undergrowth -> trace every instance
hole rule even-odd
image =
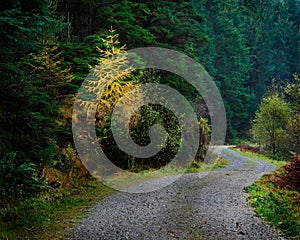
[[[264,176],[252,185],[246,188],[249,194],[249,200],[258,215],[275,226],[281,231],[283,236],[289,239],[300,239],[300,189],[299,185],[300,175],[300,157],[299,155],[292,158],[290,162],[289,162],[272,173]]]
[[[100,183],[95,181],[91,181],[86,184],[75,189],[54,189],[37,197],[33,198],[27,199],[15,206],[6,207],[0,208],[0,239],[7,239],[11,240],[16,239],[64,239],[69,232],[71,226],[81,217],[85,216],[89,206],[94,203],[95,203],[105,196],[113,192],[112,190]]]
[[[249,194],[249,200],[251,204],[254,208],[256,213],[270,223],[280,229],[284,237],[296,237],[300,240],[300,217],[299,196],[299,192],[280,188],[272,183],[261,180],[256,182],[252,185],[246,188]]]

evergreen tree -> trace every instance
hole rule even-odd
[[[86,37],[98,33],[101,37],[105,37],[105,32],[112,27],[120,33],[120,40],[127,43],[131,47],[138,45],[141,46],[154,42],[155,37],[148,31],[142,25],[144,19],[148,13],[147,5],[126,0],[116,1],[111,0],[107,1],[100,0],[98,1],[74,0],[64,0],[59,3],[61,15],[68,19],[70,25],[63,37],[66,38],[70,41],[83,41]]]
[[[249,56],[249,50],[246,45],[244,36],[238,28],[237,20],[241,19],[240,13],[236,10],[236,5],[234,1],[225,1],[221,0],[207,1],[204,0],[199,3],[199,9],[206,19],[205,28],[210,41],[206,48],[203,48],[199,58],[217,83],[222,93],[226,108],[228,124],[228,133],[227,137],[231,139],[238,135],[245,136],[245,131],[249,126],[248,120],[253,110],[251,104],[253,97],[247,87],[248,75],[251,66]]]
[[[54,17],[50,7],[50,1],[33,1],[27,2],[13,1],[0,6],[2,11],[0,17],[1,32],[0,47],[0,76],[2,80],[0,84],[0,107],[1,127],[2,131],[1,138],[1,143],[5,144],[5,148],[9,151],[21,151],[28,157],[37,162],[45,161],[51,158],[56,151],[53,126],[55,125],[55,116],[58,108],[52,104],[51,95],[46,89],[40,89],[45,83],[41,81],[41,74],[36,72],[34,67],[27,63],[31,53],[36,53],[42,51],[43,47],[40,42],[45,40],[51,38],[60,30],[62,26]]]
[[[283,83],[287,81],[295,71],[299,71],[298,57],[296,49],[298,49],[299,39],[299,27],[295,21],[296,15],[291,15],[290,3],[278,0],[272,1],[270,0],[266,1],[256,0],[254,1],[244,0],[240,2],[240,7],[243,13],[245,19],[248,23],[243,30],[247,38],[247,42],[250,48],[251,62],[253,66],[252,70],[250,74],[249,85],[253,93],[257,96],[258,101],[266,91],[272,80],[274,78]]]

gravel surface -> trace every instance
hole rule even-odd
[[[276,230],[268,225],[255,215],[252,209],[247,202],[244,187],[249,185],[261,176],[275,169],[273,165],[257,160],[244,157],[225,147],[218,147],[219,154],[231,161],[228,167],[213,171],[203,178],[199,178],[198,173],[192,174],[185,174],[175,182],[164,188],[154,192],[138,194],[119,192],[106,198],[94,206],[90,211],[88,218],[84,219],[75,226],[69,239],[99,239],[103,240],[126,239],[140,240],[145,239],[161,240],[168,239],[183,239],[196,240],[222,239],[226,240],[233,239],[261,240],[282,239]],[[168,181],[173,177],[170,176],[153,181]],[[146,186],[139,184],[138,188]],[[150,180],[147,184],[151,184]]]

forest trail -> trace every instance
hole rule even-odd
[[[263,175],[273,170],[274,166],[268,163],[242,156],[224,146],[220,146],[215,149],[219,155],[230,160],[230,164],[225,168],[213,171],[203,178],[199,178],[198,173],[186,174],[169,186],[154,192],[139,194],[133,194],[121,192],[106,198],[94,206],[90,211],[88,218],[84,219],[74,227],[72,235],[69,239],[99,239],[103,240],[124,239],[132,239],[136,240],[145,239],[187,239],[192,240],[221,239],[225,240],[234,239],[261,240],[282,239],[276,230],[268,225],[255,215],[247,200],[247,195],[244,188]]]

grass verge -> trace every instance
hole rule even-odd
[[[106,178],[105,180],[108,185],[114,188],[121,189],[125,189],[145,181],[147,181],[159,178],[187,173],[205,172],[222,168],[226,167],[230,161],[224,158],[217,157],[216,162],[211,164],[205,164],[201,162],[194,162],[190,168],[186,169],[181,169],[169,167],[165,167],[158,170],[149,170],[141,171],[137,173],[128,175],[121,173],[112,177]]]
[[[250,203],[254,208],[256,214],[280,230],[282,235],[286,239],[296,239],[300,240],[300,194],[298,191],[285,188],[276,184],[276,178],[281,178],[282,174],[286,174],[282,167],[286,167],[287,162],[271,159],[261,154],[255,153],[248,151],[242,151],[236,148],[231,149],[244,156],[261,160],[273,164],[278,168],[272,173],[264,176],[253,184],[245,189],[249,194],[248,198]],[[275,179],[275,183],[271,181]]]
[[[276,167],[280,167],[286,164],[286,161],[279,160],[275,160],[270,158],[266,156],[261,154],[255,153],[248,151],[242,151],[236,148],[229,148],[234,151],[235,151],[240,154],[247,157],[252,158],[253,158],[266,162],[274,164]]]
[[[76,189],[69,190],[61,189],[57,189],[42,195],[38,197],[29,199],[13,207],[0,209],[0,239],[7,239],[11,240],[18,239],[62,239],[66,238],[71,226],[81,217],[85,216],[89,207],[105,196],[112,193],[113,191],[99,182],[91,181],[86,184]]]
[[[205,164],[201,162],[200,162],[194,166],[193,165],[188,169],[187,169],[186,173],[203,172],[213,170],[215,170],[226,167],[230,162],[229,160],[221,157],[217,157],[217,161],[213,164]]]
[[[254,208],[257,215],[261,217],[279,229],[284,237],[288,239],[296,239],[300,240],[300,207],[299,203],[300,199],[299,192],[280,188],[272,183],[264,181],[264,177],[262,180],[258,180],[252,185],[246,188],[246,189],[249,194],[249,200],[251,204]]]

